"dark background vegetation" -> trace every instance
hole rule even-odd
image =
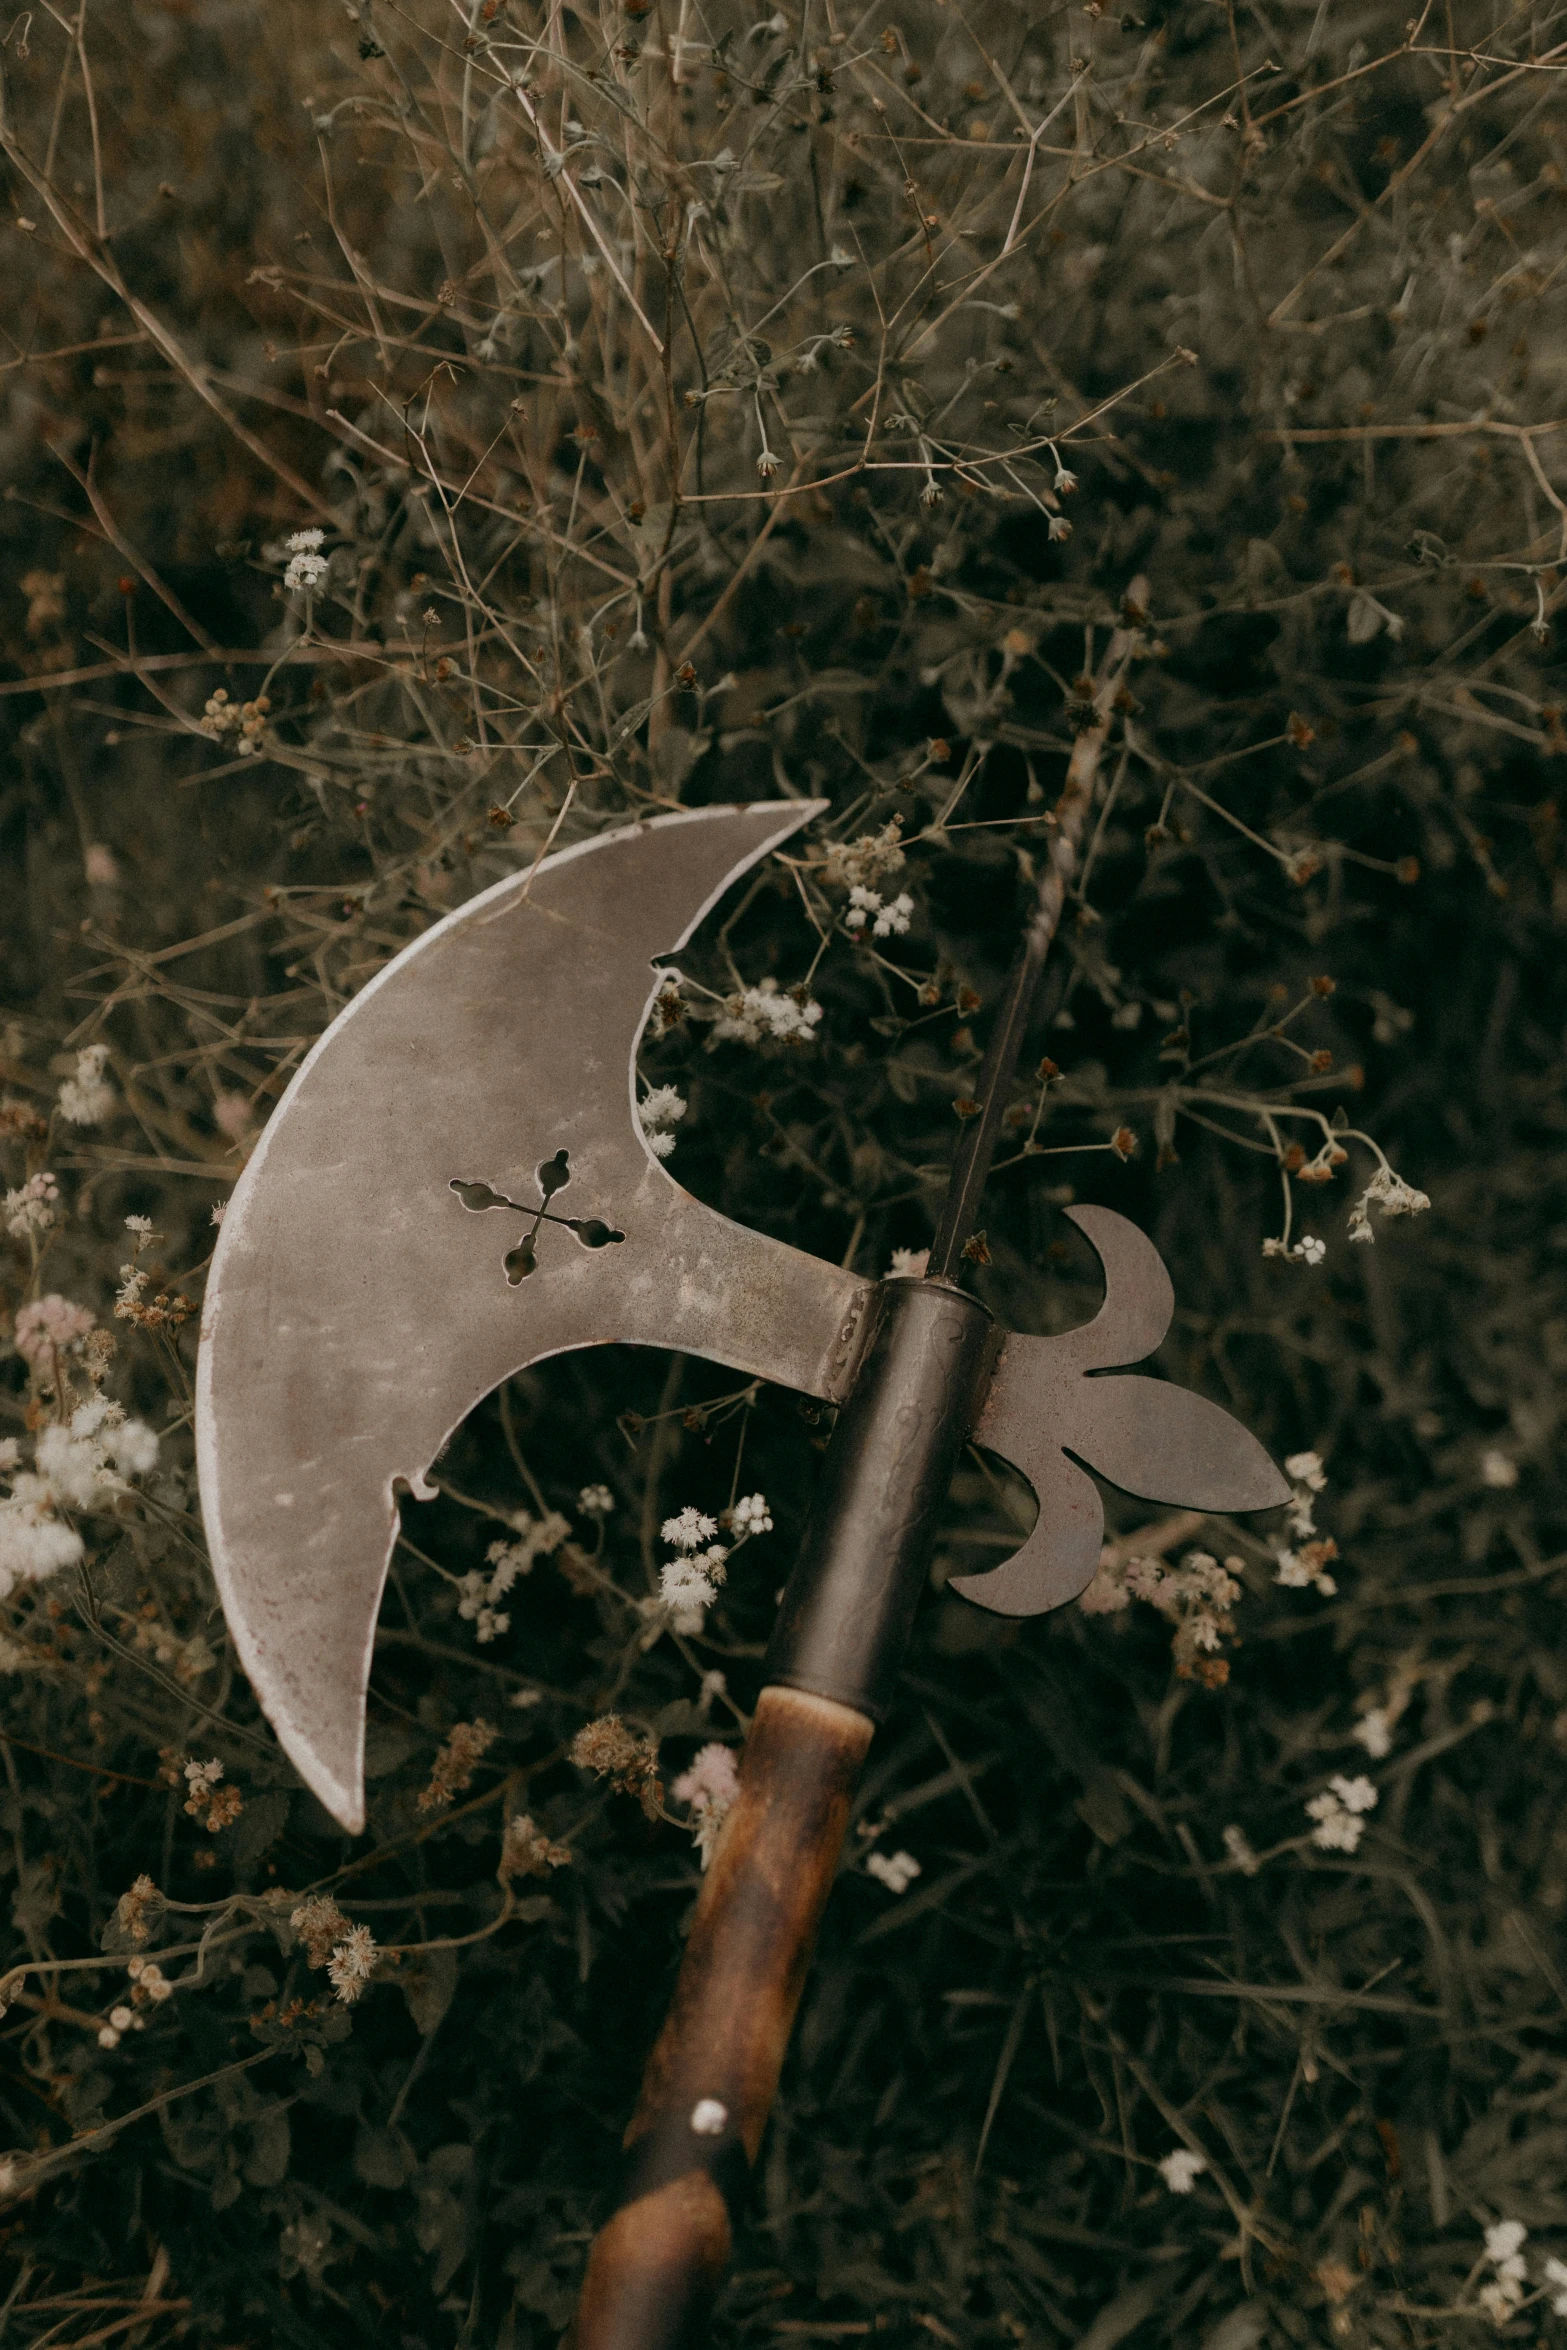
[[[730,1215],[874,1274],[921,1245],[1069,745],[1075,684],[1146,579],[1144,653],[1103,761],[1099,848],[1063,932],[1036,1047],[1061,1069],[1038,1138],[1092,1154],[1012,1162],[988,1202],[985,1295],[1012,1324],[1062,1328],[1091,1312],[1095,1269],[1060,1213],[1066,1196],[1103,1200],[1159,1239],[1181,1307],[1163,1367],[1231,1405],[1280,1455],[1315,1449],[1338,1591],[1279,1589],[1267,1526],[1176,1537],[1245,1556],[1228,1684],[1209,1690],[1172,1668],[1169,1628],[1151,1609],[1007,1626],[932,1596],[861,1810],[923,1873],[899,1898],[855,1861],[833,1899],[736,2268],[721,2339],[1392,2346],[1490,2330],[1484,2229],[1510,2217],[1529,2230],[1521,2342],[1558,2331],[1542,2269],[1567,2251],[1562,1375],[1567,1358],[1560,626],[1567,399],[1567,146],[1559,105],[1567,12],[1146,0],[1128,12],[934,1],[632,8],[42,5],[6,32],[1,528],[4,1088],[53,1127],[7,1144],[6,1185],[57,1172],[69,1211],[39,1264],[7,1243],[0,1292],[90,1306],[121,1339],[108,1388],[163,1436],[159,1469],[118,1510],[86,1520],[87,1564],[8,1600],[0,1862],[9,1870],[13,1959],[29,1962],[3,2024],[6,2294],[19,2342],[549,2343],[562,2326],[698,1881],[680,1831],[585,1779],[563,1758],[575,1730],[609,1703],[660,1737],[667,1779],[710,1737],[739,1735],[696,1676],[721,1669],[742,1714],[826,1432],[699,1363],[608,1353],[514,1381],[463,1430],[442,1468],[455,1491],[503,1513],[531,1504],[523,1467],[575,1529],[482,1651],[433,1559],[460,1573],[501,1528],[448,1495],[408,1517],[372,1688],[372,1829],[342,1838],[278,1756],[226,1648],[202,1551],[186,1388],[196,1341],[112,1320],[126,1214],[149,1214],[159,1280],[196,1299],[212,1209],[312,1037],[389,954],[475,889],[641,809],[818,792],[833,811],[685,963],[710,988],[813,978],[820,1041],[800,1050],[707,1047],[697,1011],[643,1065],[690,1098],[672,1171]],[[1431,1212],[1352,1247],[1344,1217],[1376,1162],[1358,1145],[1327,1191],[1294,1188],[1322,1266],[1263,1256],[1290,1187],[1266,1121],[1313,1106],[1375,1136]],[[777,1528],[739,1561],[707,1639],[648,1647],[661,1516],[768,1493]],[[404,1955],[351,2010],[254,1901],[276,1886],[323,1889]],[[143,1872],[185,1910],[160,1927],[176,1995],[104,2051],[96,2037],[127,1979],[102,1951],[116,1902]],[[834,842],[902,821],[908,935],[874,961],[819,861]],[[955,1491],[937,1574],[991,1561],[1015,1503],[976,1462]],[[502,1811],[526,1810],[574,1854],[497,1926]],[[1303,1807],[1332,1774],[1367,1770],[1380,1797],[1354,1854],[1318,1849]],[[244,1809],[210,1837],[160,1782],[159,1753],[221,1758]],[[421,1813],[419,1793],[452,1726],[481,1716],[502,1732],[448,1810]],[[115,1108],[92,1129],[51,1106],[83,1044],[110,1046]],[[238,703],[274,670],[258,754],[200,731],[219,686]],[[329,585],[307,604],[281,589],[284,539],[325,530]],[[26,1363],[0,1362],[0,1435],[39,1422]],[[1187,2197],[1154,2167],[1186,2144],[1210,2166]],[[604,1481],[618,1504],[599,1549],[576,1496]],[[1397,1715],[1385,1758],[1351,1736],[1367,1706]],[[1118,1538],[1149,1513],[1108,1497]]]

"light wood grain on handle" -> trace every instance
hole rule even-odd
[[[686,2350],[697,2341],[728,2264],[733,2232],[731,2208],[766,2127],[820,1915],[831,1887],[872,1722],[851,1708],[791,1688],[763,1690],[742,1761],[739,1792],[707,1872],[668,2015],[648,2063],[638,2105],[626,2137],[627,2196],[596,2237],[571,2338],[573,2350]]]

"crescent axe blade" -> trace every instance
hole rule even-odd
[[[425,933],[372,980],[321,1037],[280,1101],[229,1203],[209,1281],[198,1361],[196,1436],[202,1502],[219,1591],[241,1661],[287,1753],[323,1805],[352,1833],[362,1828],[364,1715],[375,1623],[398,1522],[396,1486],[427,1493],[427,1471],[470,1410],[515,1372],[556,1352],[619,1341],[691,1352],[824,1398],[841,1392],[871,1283],[736,1224],[690,1197],[651,1153],[635,1111],[635,1048],[662,980],[653,959],[681,947],[726,887],[822,809],[805,801],[718,808],[656,818],[561,853],[487,890]]]

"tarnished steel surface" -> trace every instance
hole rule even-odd
[[[697,2340],[728,2261],[734,2216],[767,2122],[818,1923],[831,1888],[872,1723],[860,1712],[790,1688],[763,1690],[742,1757],[738,1798],[724,1822],[696,1909],[668,2015],[650,2058],[625,2143],[626,2168],[617,2209],[596,2238],[572,2335],[571,2350],[687,2350]]]
[[[1224,1409],[1187,1390],[1153,1377],[1088,1375],[1142,1359],[1161,1343],[1173,1315],[1174,1299],[1168,1273],[1153,1244],[1128,1220],[1105,1208],[1082,1206],[1065,1211],[1091,1241],[1105,1266],[1106,1297],[1098,1317],[1074,1331],[1050,1338],[1013,1335],[1007,1338],[972,1436],[1024,1472],[1040,1502],[1037,1524],[1025,1544],[1003,1565],[985,1574],[953,1578],[947,1587],[996,1614],[1026,1617],[1075,1599],[1094,1575],[1103,1537],[1103,1512],[1097,1489],[1069,1452],[1120,1488],[1146,1499],[1219,1512],[1262,1510],[1285,1502],[1291,1489],[1258,1441]]]
[[[361,1826],[365,1697],[376,1614],[397,1526],[396,1481],[418,1490],[451,1432],[485,1395],[522,1367],[563,1350],[616,1341],[691,1351],[826,1399],[846,1392],[869,1282],[733,1223],[683,1192],[648,1148],[635,1113],[634,1049],[660,982],[653,959],[680,947],[728,884],[820,810],[801,801],[667,815],[562,853],[474,898],[391,962],[323,1035],[284,1096],[230,1201],[209,1283],[198,1371],[197,1436],[202,1498],[220,1592],[242,1661],[283,1744],[308,1784],[348,1828]]]
[[[937,1520],[997,1352],[1000,1335],[985,1307],[948,1283],[900,1278],[884,1282],[868,1316],[869,1332],[860,1369],[834,1429],[795,1565],[786,1585],[763,1669],[765,1681],[817,1693],[880,1720],[890,1706],[930,1561]]]

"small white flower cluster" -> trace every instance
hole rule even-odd
[[[754,1046],[768,1041],[789,1044],[809,1044],[824,1014],[822,1005],[800,992],[782,990],[776,978],[768,976],[761,983],[727,999],[724,1012],[715,1022],[711,1032],[712,1042],[732,1040]]]
[[[148,2005],[160,2004],[172,1996],[175,1987],[164,1975],[156,1962],[134,1955],[127,1962],[127,1970],[132,1982],[131,2004],[119,2003],[112,2008],[107,2021],[98,2031],[97,2038],[99,2046],[109,2050],[119,2045],[125,2030],[144,2030],[147,2018],[142,2011]]]
[[[914,1250],[896,1247],[891,1253],[888,1278],[922,1279],[928,1270],[929,1250]]]
[[[639,1105],[639,1116],[643,1133],[653,1153],[660,1158],[666,1158],[672,1153],[676,1138],[671,1129],[687,1115],[688,1104],[673,1086],[665,1085],[651,1090]]]
[[[75,1073],[61,1084],[58,1100],[60,1115],[71,1124],[89,1126],[102,1123],[111,1113],[115,1102],[114,1092],[104,1079],[104,1071],[109,1059],[109,1046],[96,1043],[77,1053]]]
[[[663,1564],[660,1575],[660,1598],[670,1612],[675,1631],[686,1636],[701,1632],[705,1615],[726,1575],[728,1550],[710,1539],[717,1534],[717,1520],[689,1505],[663,1523],[661,1537],[681,1554]]]
[[[1192,2193],[1197,2179],[1209,2168],[1206,2156],[1180,2147],[1159,2160],[1157,2167],[1169,2192],[1183,2195]]]
[[[1491,1490],[1507,1490],[1516,1486],[1519,1480],[1519,1469],[1516,1461],[1500,1449],[1490,1448],[1483,1453],[1480,1460],[1480,1472],[1482,1483]]]
[[[127,1478],[146,1474],[156,1463],[159,1438],[141,1421],[127,1418],[120,1407],[99,1396],[77,1407],[68,1424],[51,1423],[36,1438],[33,1470],[19,1468],[20,1450],[14,1439],[0,1447],[0,1475],[8,1479],[11,1493],[0,1501],[0,1600],[18,1584],[37,1581],[78,1562],[85,1553],[81,1536],[59,1513],[64,1510],[90,1511],[110,1505],[127,1491]]]
[[[304,1944],[307,1965],[316,1969],[325,1968],[337,1997],[343,2004],[354,2004],[370,1980],[380,1953],[368,1926],[351,1924],[329,1895],[313,1895],[291,1912],[289,1923]]]
[[[354,2004],[370,1981],[379,1953],[370,1929],[362,1924],[352,1927],[334,1949],[328,1963],[328,1974],[337,1998],[344,2004]]]
[[[820,868],[822,881],[828,885],[850,889],[869,888],[884,876],[901,870],[906,861],[899,820],[893,819],[878,832],[862,835],[852,841],[835,843],[827,850]]]
[[[1330,1781],[1329,1788],[1308,1801],[1304,1808],[1316,1824],[1312,1832],[1312,1842],[1321,1849],[1352,1853],[1358,1848],[1366,1824],[1364,1816],[1377,1806],[1378,1792],[1372,1782],[1362,1775],[1352,1779],[1336,1774]]]
[[[611,1514],[615,1506],[612,1491],[604,1484],[592,1484],[581,1489],[578,1499],[578,1507],[585,1515],[602,1517]]]
[[[1552,2311],[1558,2316],[1567,2317],[1567,2264],[1555,2256],[1548,2256],[1543,2265],[1543,2275],[1546,2286],[1552,2289]]]
[[[313,527],[292,533],[285,542],[285,551],[291,556],[284,575],[284,586],[289,591],[315,590],[325,581],[328,569],[327,561],[319,552],[324,540],[324,531]]]
[[[21,1186],[7,1192],[0,1207],[7,1231],[12,1238],[23,1239],[48,1232],[57,1220],[60,1197],[58,1182],[52,1173],[38,1172]]]
[[[1288,1529],[1301,1545],[1299,1549],[1283,1548],[1276,1555],[1276,1583],[1287,1588],[1314,1588],[1325,1597],[1335,1594],[1338,1585],[1328,1570],[1329,1563],[1338,1557],[1337,1546],[1333,1539],[1316,1537],[1313,1498],[1325,1488],[1326,1480],[1321,1456],[1312,1450],[1287,1457],[1284,1468],[1295,1484],[1288,1510]]]
[[[907,1850],[900,1850],[888,1856],[874,1850],[866,1857],[865,1870],[895,1896],[901,1896],[922,1872],[921,1864]]]
[[[1379,1207],[1385,1217],[1412,1215],[1429,1210],[1429,1196],[1405,1183],[1389,1165],[1383,1163],[1349,1214],[1348,1236],[1352,1242],[1371,1243],[1376,1238],[1370,1222],[1370,1210],[1373,1204]]]
[[[92,1312],[55,1292],[34,1300],[18,1309],[14,1324],[14,1342],[18,1353],[34,1372],[41,1374],[52,1385],[55,1363],[80,1354],[82,1343],[96,1327]]]
[[[1503,2326],[1515,2315],[1525,2296],[1528,2281],[1527,2268],[1521,2249],[1528,2231],[1518,2220],[1503,2220],[1488,2226],[1485,2232],[1485,2256],[1493,2266],[1494,2275],[1479,2290],[1478,2300],[1496,2325]],[[1567,2267],[1554,2259],[1545,2265],[1549,2282],[1567,2285]],[[1567,2296],[1555,2304],[1560,2313],[1567,2309]]]
[[[1291,1244],[1279,1237],[1274,1236],[1266,1237],[1261,1245],[1264,1257],[1285,1259],[1315,1267],[1325,1259],[1326,1244],[1315,1235],[1303,1234],[1299,1242]]]
[[[704,1872],[708,1866],[720,1830],[739,1793],[739,1771],[731,1748],[713,1741],[701,1749],[685,1772],[672,1783],[672,1798],[689,1806],[692,1814],[691,1826]]]
[[[737,1499],[729,1513],[730,1525],[738,1541],[773,1530],[774,1522],[765,1497],[761,1492]]]
[[[1234,1628],[1230,1612],[1242,1592],[1240,1558],[1228,1558],[1222,1566],[1210,1553],[1192,1552],[1173,1570],[1154,1557],[1123,1556],[1114,1544],[1104,1545],[1096,1574],[1077,1603],[1090,1616],[1122,1612],[1136,1599],[1146,1601],[1177,1626],[1173,1650],[1181,1677],[1201,1679],[1211,1686],[1221,1684],[1228,1672],[1216,1653]]]
[[[490,1573],[473,1569],[457,1580],[460,1619],[475,1623],[478,1644],[487,1645],[510,1629],[510,1615],[498,1607],[519,1577],[529,1573],[540,1556],[551,1555],[570,1534],[570,1522],[558,1512],[548,1511],[537,1521],[525,1510],[520,1510],[509,1520],[517,1539],[492,1543],[485,1554]]]
[[[876,890],[856,884],[849,892],[849,904],[844,919],[846,930],[857,935],[863,932],[869,920],[874,937],[881,938],[908,933],[914,901],[906,891],[887,903]]]
[[[731,1553],[751,1538],[772,1530],[773,1520],[765,1495],[759,1492],[738,1499],[724,1515],[733,1540],[727,1547],[716,1542],[718,1521],[690,1504],[662,1524],[662,1539],[680,1554],[663,1565],[660,1576],[660,1601],[670,1613],[674,1631],[689,1637],[701,1632],[704,1618],[726,1576]]]

